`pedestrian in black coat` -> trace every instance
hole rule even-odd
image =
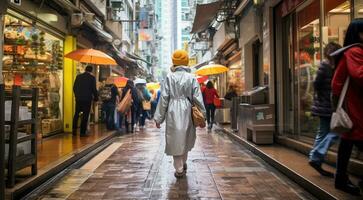
[[[92,103],[92,101],[98,101],[98,94],[96,86],[96,80],[94,76],[92,75],[93,67],[89,65],[89,66],[86,67],[85,72],[77,76],[73,87],[73,91],[75,95],[76,103],[76,110],[73,119],[73,133],[75,136],[77,130],[78,120],[80,112],[83,112],[80,130],[80,136],[86,136],[87,125],[91,107]]]
[[[330,125],[332,112],[331,95],[332,88],[331,87],[331,83],[334,72],[334,59],[329,55],[333,52],[342,47],[338,44],[331,42],[324,47],[324,55],[325,59],[321,63],[316,75],[316,78],[314,82],[314,88],[315,92],[313,105],[312,108],[312,114],[320,118],[319,123],[319,127],[316,135],[314,144],[313,148],[310,152],[309,157],[309,164],[315,169],[323,176],[334,177],[334,174],[330,172],[323,169],[322,166],[325,157],[331,145],[333,145],[340,137],[335,133],[330,132]]]

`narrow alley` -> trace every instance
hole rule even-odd
[[[174,177],[174,171],[171,157],[164,154],[165,139],[163,134],[157,128],[149,127],[144,131],[137,134],[126,135],[121,137],[101,153],[79,169],[74,169],[47,193],[40,198],[44,200],[57,199],[314,199],[311,195],[244,148],[233,141],[222,133],[215,131],[208,133],[203,129],[198,129],[196,146],[189,156],[187,174],[186,178],[178,180]]]

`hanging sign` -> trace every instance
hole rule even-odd
[[[10,2],[19,6],[21,6],[21,0],[10,0]]]

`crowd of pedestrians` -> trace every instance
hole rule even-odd
[[[74,86],[74,91],[76,99],[76,111],[73,122],[73,130],[76,131],[79,113],[83,112],[80,135],[85,136],[92,101],[98,101],[99,95],[102,102],[102,109],[105,113],[105,122],[108,130],[124,129],[128,134],[145,128],[145,119],[154,119],[157,129],[166,121],[165,137],[166,141],[165,153],[174,157],[175,177],[180,178],[186,174],[188,153],[194,147],[196,136],[196,125],[194,117],[198,111],[207,121],[209,131],[215,122],[216,99],[219,99],[218,92],[210,80],[206,85],[198,82],[195,76],[190,73],[188,52],[179,49],[173,53],[172,58],[173,65],[169,73],[162,82],[160,90],[148,90],[145,83],[135,83],[128,79],[126,86],[119,92],[112,79],[107,80],[105,86],[100,91],[100,95],[97,94],[95,77],[91,75],[92,67],[87,65],[85,73],[77,76]],[[363,20],[358,19],[352,21],[347,30],[343,47],[333,42],[328,43],[324,49],[324,59],[319,66],[314,84],[315,95],[311,113],[319,118],[319,127],[312,150],[309,155],[309,164],[323,176],[335,178],[335,188],[356,195],[360,195],[360,189],[350,181],[347,172],[347,168],[353,147],[357,146],[358,150],[363,150],[363,44]],[[338,99],[344,100],[343,107],[353,125],[350,130],[340,134],[331,130],[332,117],[338,105]],[[326,154],[331,146],[339,141],[340,139],[337,155],[337,168],[335,174],[322,168]],[[122,112],[118,112],[118,105],[129,93],[131,101],[129,107]],[[231,85],[224,99],[230,100],[238,95]]]

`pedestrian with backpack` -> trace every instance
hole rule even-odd
[[[116,129],[115,116],[115,112],[116,106],[119,100],[119,96],[120,96],[117,88],[115,84],[114,83],[114,78],[112,77],[108,77],[106,81],[106,83],[104,87],[100,89],[100,98],[102,101],[102,106],[106,114],[105,123],[106,121],[106,126],[108,130],[112,130]]]

